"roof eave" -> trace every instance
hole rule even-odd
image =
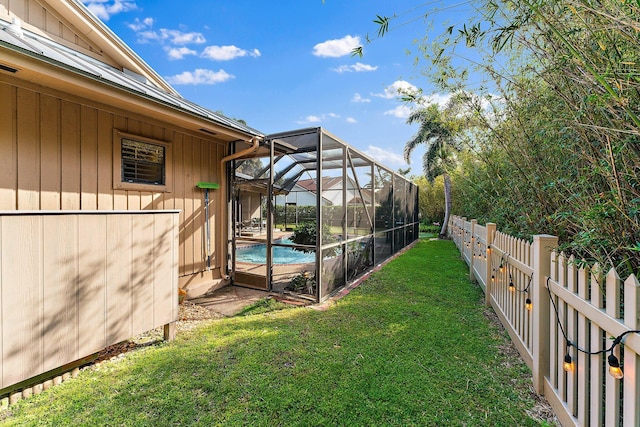
[[[125,110],[132,110],[171,123],[178,124],[191,130],[213,136],[224,141],[247,140],[255,136],[264,136],[260,132],[249,128],[245,131],[228,127],[208,117],[201,116],[172,104],[166,103],[139,92],[54,61],[43,58],[14,46],[0,42],[0,47],[6,47],[8,55],[3,55],[2,63],[18,70],[13,76],[20,79],[110,105]]]
[[[60,14],[77,28],[82,31],[84,35],[99,46],[108,55],[113,58],[124,66],[142,75],[158,87],[176,96],[181,95],[151,67],[127,45],[110,29],[85,6],[78,0],[46,0]]]

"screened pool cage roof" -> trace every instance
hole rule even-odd
[[[347,147],[348,162],[351,168],[364,167],[374,165],[387,171],[393,173],[391,169],[385,167],[358,150],[350,146],[321,127],[314,127],[273,134],[266,136],[256,152],[239,159],[237,165],[241,165],[242,161],[259,158],[267,159],[270,155],[270,146],[273,145],[274,153],[274,184],[273,191],[274,195],[288,194],[299,180],[304,179],[305,173],[319,170],[319,159],[322,163],[322,171],[339,170],[343,168],[343,149]],[[266,161],[262,168],[254,171],[250,174],[236,169],[235,176],[239,188],[251,189],[262,194],[267,194],[269,180],[270,164]],[[245,148],[244,143],[240,143],[235,150],[239,151]],[[322,145],[322,155],[318,156],[320,141]]]

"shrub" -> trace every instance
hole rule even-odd
[[[301,245],[305,245],[316,246],[317,242],[317,226],[315,221],[299,224],[291,238],[294,243]],[[331,234],[329,225],[323,223],[322,228],[322,239],[324,244],[335,242],[336,240]],[[306,252],[311,252],[316,249],[294,248],[294,249]]]
[[[305,271],[292,278],[289,284],[285,289],[290,291],[306,293],[307,294],[315,294],[316,279],[314,275],[306,271]]]

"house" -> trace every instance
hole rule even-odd
[[[320,280],[308,291],[312,300],[323,301],[371,266],[381,262],[417,238],[417,187],[318,127],[268,135],[186,100],[77,0],[0,0],[0,397],[75,365],[106,347],[156,327],[164,327],[165,337],[172,338],[178,314],[178,287],[194,298],[232,282],[273,291],[276,280],[290,277],[296,267],[274,266],[272,260],[238,270],[234,249],[244,240],[273,248],[277,198],[296,190],[296,204],[315,201],[312,215],[330,234],[317,233],[316,262],[307,268]],[[266,238],[238,234],[236,224],[255,220],[266,229]],[[310,183],[299,178],[324,176],[323,170],[334,177]],[[379,177],[379,184],[367,187],[367,176]],[[371,203],[374,194],[385,203]]]
[[[177,318],[177,286],[186,289],[192,297],[228,283],[226,259],[227,221],[226,170],[229,160],[259,147],[261,132],[183,99],[173,88],[77,0],[0,0],[0,276],[2,313],[0,332],[3,371],[0,389],[81,358],[121,340],[157,326],[172,324]],[[65,319],[67,329],[50,331]],[[231,141],[237,154],[229,156]]]
[[[213,268],[206,270],[207,254],[202,242],[205,223],[203,190],[196,188],[197,182],[214,182],[224,186],[222,159],[227,155],[229,141],[250,141],[262,133],[185,100],[78,1],[27,0],[21,3],[2,0],[0,4],[0,90],[3,101],[0,105],[0,210],[127,210],[180,209],[179,256],[180,285],[195,294],[207,290],[225,274],[219,270],[222,265],[212,248]],[[219,221],[224,214],[226,201],[222,190],[211,192],[210,221]],[[212,229],[211,240],[224,240],[220,230]]]

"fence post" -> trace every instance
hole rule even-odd
[[[491,254],[493,241],[495,236],[496,228],[496,223],[488,223],[485,225],[486,229],[486,257],[485,282],[486,286],[485,297],[485,303],[487,307],[491,307],[491,296],[493,284],[492,277],[493,274],[492,269],[492,258]]]
[[[550,358],[549,351],[550,329],[550,302],[545,280],[551,274],[551,253],[558,244],[558,237],[549,235],[534,235],[533,240],[533,258],[532,262],[533,272],[532,288],[533,292],[532,297],[532,318],[533,322],[532,329],[532,354],[533,358],[532,367],[534,389],[539,395],[544,395],[544,378],[549,375],[549,368]]]
[[[473,219],[469,222],[471,223],[470,233],[470,242],[469,265],[469,277],[471,281],[475,281],[474,268],[474,255],[475,245],[476,239],[474,234],[475,232],[475,226],[477,223],[477,219]]]

